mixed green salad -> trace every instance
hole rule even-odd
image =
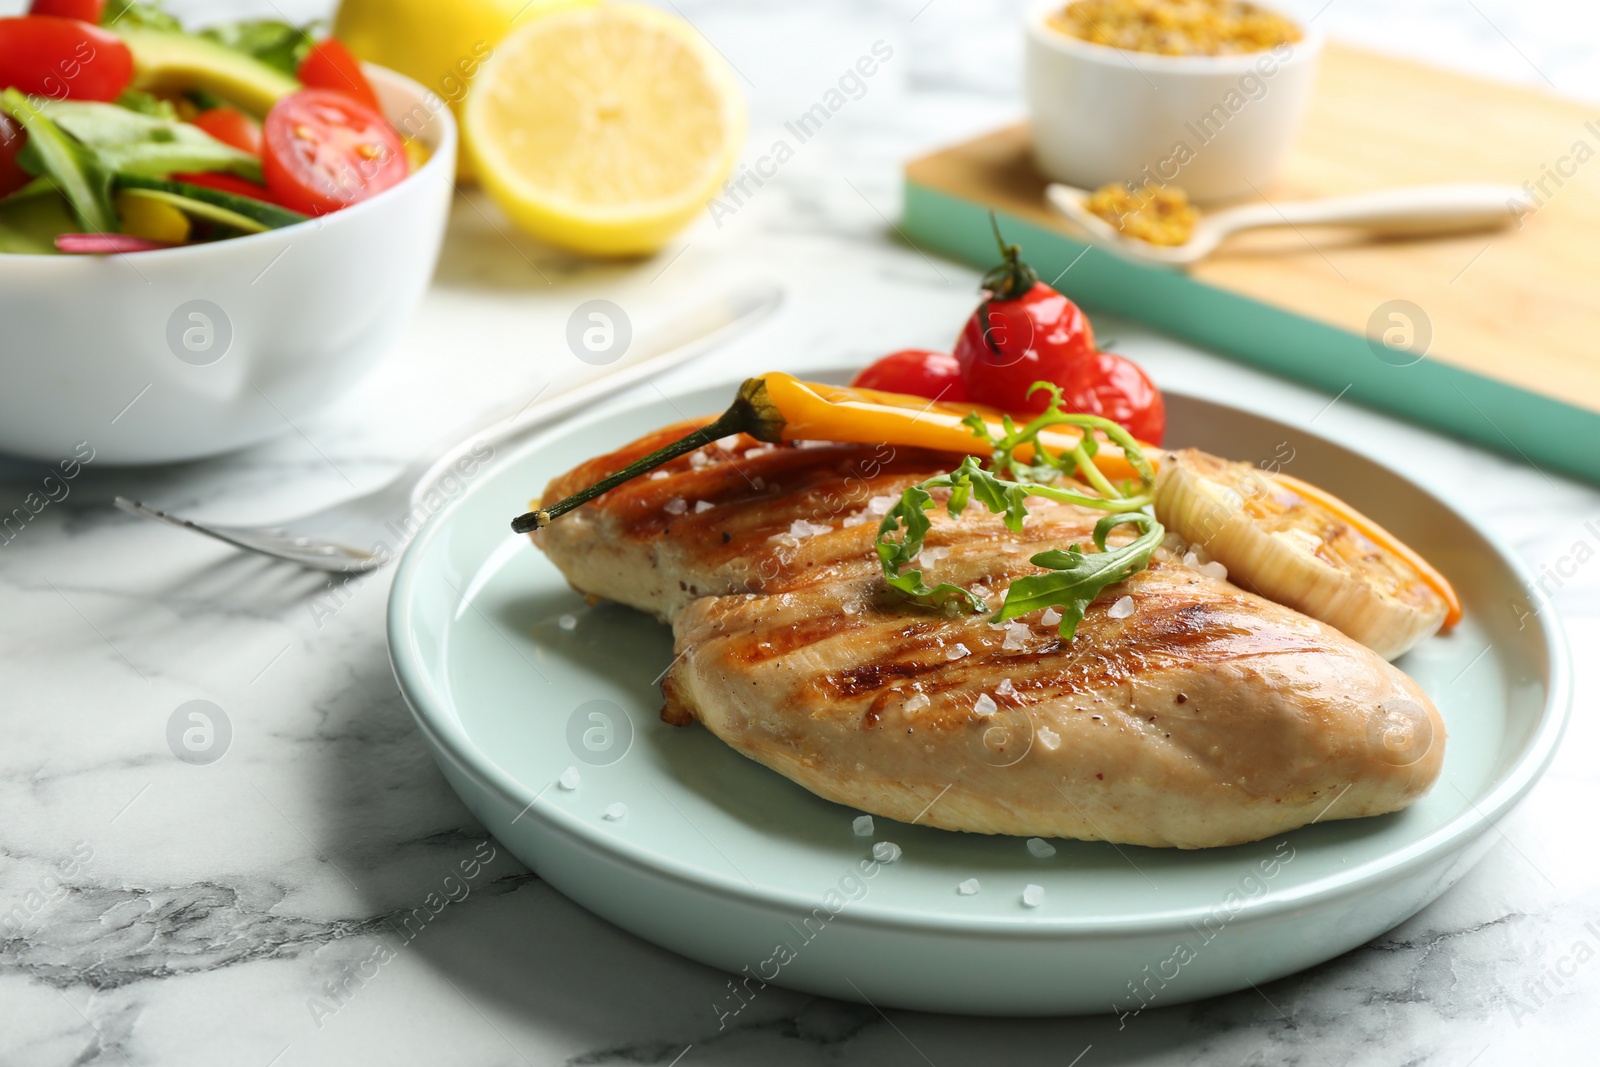
[[[385,120],[376,94],[354,56],[335,38],[316,39],[312,27],[254,20],[188,32],[156,5],[125,0],[34,0],[27,15],[0,18],[0,253],[103,254],[155,250],[261,232],[341,209],[397,184],[425,159],[424,151]]]

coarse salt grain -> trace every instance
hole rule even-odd
[[[967,896],[975,895],[979,892],[981,887],[978,879],[974,878],[969,878],[959,883],[957,887],[958,892],[962,895]]]
[[[577,769],[572,767],[568,767],[563,772],[558,780],[558,783],[561,789],[569,791],[576,790],[580,782],[580,775]]]
[[[1030,629],[1025,623],[1013,621],[1005,626],[1005,635],[1002,645],[1002,649],[1008,651],[1020,651],[1026,647],[1026,640],[1030,633]]]
[[[775,451],[775,447],[769,446],[764,446],[754,447],[745,451],[744,456],[745,460],[751,460]]]
[[[935,546],[933,547],[926,547],[917,555],[917,561],[923,564],[934,564],[947,557],[950,551],[948,546]]]
[[[1198,557],[1194,551],[1190,550],[1183,555],[1182,559],[1182,563],[1186,566],[1193,568],[1198,567],[1199,563]]]
[[[924,693],[916,693],[905,702],[904,709],[907,712],[914,712],[930,705],[932,700]]]
[[[866,512],[857,512],[845,517],[842,524],[846,528],[851,528],[865,524],[869,521],[869,517]]]
[[[577,625],[577,620],[575,616],[570,614],[563,614],[557,620],[559,628],[564,631],[574,631]]]
[[[1040,726],[1036,732],[1036,738],[1045,749],[1051,751],[1057,750],[1061,744],[1059,735],[1047,726]]]
[[[788,532],[791,537],[803,538],[825,533],[833,532],[831,525],[809,522],[803,519],[797,519],[792,522]]]
[[[687,501],[682,498],[675,497],[667,501],[664,507],[665,512],[671,515],[683,515],[688,509]]]
[[[716,506],[712,503],[707,501],[702,500],[696,502],[693,509],[696,514],[700,514],[710,510]]]
[[[1135,610],[1133,598],[1129,595],[1124,595],[1112,604],[1108,610],[1108,615],[1115,619],[1123,619],[1131,616]]]
[[[1227,577],[1227,569],[1225,565],[1216,561],[1210,561],[1200,566],[1199,570],[1203,574],[1209,577],[1221,580]]]
[[[620,802],[616,802],[608,806],[603,813],[604,818],[611,821],[619,821],[627,815],[628,809],[626,804]]]
[[[1060,612],[1054,608],[1048,608],[1042,614],[1040,618],[1041,624],[1047,626],[1054,626],[1060,623],[1062,617]]]
[[[881,841],[873,844],[872,853],[875,860],[886,864],[896,862],[902,854],[901,847],[891,842]]]
[[[962,643],[958,643],[947,651],[945,658],[953,661],[967,656],[971,654],[969,649]]]
[[[1035,837],[1027,840],[1026,847],[1030,854],[1036,858],[1043,859],[1053,856],[1056,852],[1055,847],[1041,838]]]
[[[1037,884],[1029,884],[1024,888],[1021,899],[1024,905],[1031,908],[1036,908],[1042,905],[1044,898],[1044,888]]]
[[[1013,695],[1017,692],[1011,678],[1005,678],[995,690],[996,696],[1008,696]]]
[[[974,706],[974,713],[983,717],[992,716],[998,710],[998,706],[994,699],[987,693],[982,693],[977,699]]]
[[[855,818],[852,823],[852,828],[855,835],[863,837],[870,837],[874,832],[874,819],[869,815],[863,815]]]
[[[667,471],[658,470],[651,472],[648,476],[650,480],[664,480],[670,476]]]
[[[872,515],[880,517],[886,514],[893,506],[898,498],[888,495],[871,497],[867,505],[867,512]]]
[[[710,458],[702,451],[698,450],[689,454],[689,461],[692,468],[697,469],[705,468],[710,462]]]

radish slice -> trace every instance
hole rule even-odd
[[[68,233],[57,235],[54,242],[56,249],[62,253],[75,254],[116,254],[157,250],[174,247],[175,245],[124,234],[100,233]]]

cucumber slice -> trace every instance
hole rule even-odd
[[[139,191],[158,196],[189,214],[248,232],[261,232],[307,221],[309,217],[272,204],[188,183],[169,180],[120,176],[117,185],[123,191]]]

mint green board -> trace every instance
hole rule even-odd
[[[1142,322],[1222,355],[1427,426],[1547,470],[1556,470],[1600,484],[1600,415],[1429,359],[1401,367],[1382,361],[1363,337],[1195,280],[1181,272],[1135,263],[1000,211],[998,216],[1008,241],[1023,244],[1029,261],[1046,280],[1057,278],[1056,287],[1091,311],[1100,310]],[[918,246],[987,270],[997,255],[986,206],[906,181],[902,230]]]

